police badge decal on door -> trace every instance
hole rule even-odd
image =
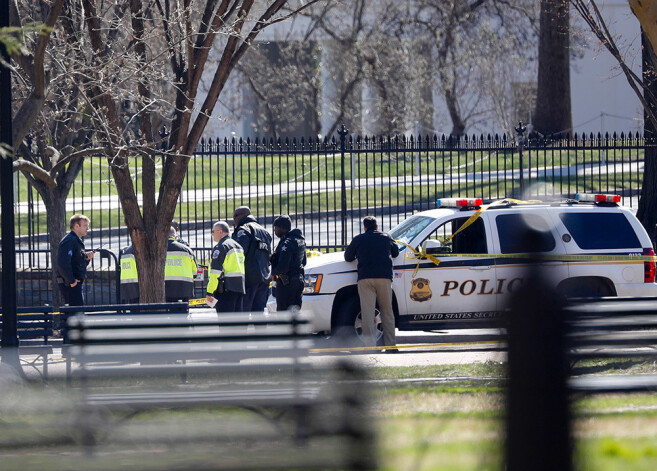
[[[432,292],[430,288],[430,281],[425,278],[417,278],[412,281],[412,287],[410,293],[410,297],[412,301],[422,302],[430,300],[432,296]]]

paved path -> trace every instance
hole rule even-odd
[[[372,351],[362,348],[349,349],[336,347],[327,340],[318,337],[316,347],[309,356],[309,361],[322,367],[346,359],[364,367],[412,367],[432,365],[481,363],[486,362],[506,362],[505,346],[498,331],[490,329],[488,330],[469,330],[434,332],[397,332],[399,353],[385,353],[378,350]],[[66,366],[60,349],[55,349],[52,355],[49,355],[48,364],[49,375],[53,377],[65,377]],[[39,379],[43,366],[43,361],[33,356],[21,355],[24,373],[31,379]]]

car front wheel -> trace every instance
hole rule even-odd
[[[340,307],[337,313],[335,338],[341,343],[351,346],[365,346],[362,333],[362,320],[359,297],[355,296],[351,296],[345,300]],[[381,315],[377,305],[375,312],[376,335],[377,345],[381,345],[383,341],[383,329]]]

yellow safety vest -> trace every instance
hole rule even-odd
[[[183,245],[180,250],[168,250],[167,253],[165,268],[165,289],[167,297],[191,297],[193,293],[193,281],[198,269],[193,256]],[[169,238],[169,245],[172,242],[179,246],[181,245],[173,238]]]
[[[244,292],[245,266],[245,258],[243,250],[236,242],[231,248],[221,244],[221,242],[213,248],[212,259],[209,275],[209,282],[206,291],[210,294],[214,293],[218,286],[220,277],[223,273],[225,285],[223,289],[238,292]],[[224,249],[228,248],[222,263],[220,263],[220,244]],[[227,244],[231,244],[233,239],[228,239]]]

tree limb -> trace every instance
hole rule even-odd
[[[50,39],[52,29],[60,16],[62,11],[65,0],[54,0],[51,6],[50,11],[45,23],[46,28],[40,35],[35,50],[31,59],[31,63],[27,63],[24,57],[20,58],[14,57],[17,62],[22,64],[22,67],[27,67],[26,72],[30,75],[32,82],[32,89],[28,98],[25,100],[13,119],[12,138],[14,145],[21,143],[27,134],[43,106],[46,96],[46,75],[44,66],[44,62],[46,47]]]
[[[609,51],[619,64],[630,86],[641,103],[646,113],[653,125],[657,128],[657,116],[644,96],[644,90],[648,95],[652,103],[656,102],[654,96],[650,90],[644,87],[642,79],[635,74],[627,65],[622,56],[615,42],[613,37],[610,33],[604,20],[594,0],[588,0],[594,11],[595,17],[591,12],[583,0],[570,0],[572,4],[601,43]]]
[[[13,161],[13,172],[20,171],[30,173],[37,179],[45,183],[49,188],[53,189],[57,187],[57,182],[52,176],[52,175],[36,164],[32,162],[22,159],[18,159]]]

